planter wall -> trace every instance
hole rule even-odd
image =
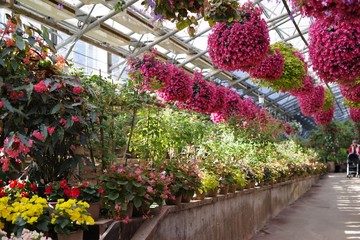
[[[259,188],[251,189],[213,198],[206,198],[202,201],[196,201],[178,206],[165,206],[161,209],[160,214],[151,219],[147,220],[143,224],[135,234],[132,240],[166,240],[170,239],[185,240],[191,239],[202,240],[216,240],[220,239],[235,240],[250,239],[256,231],[262,228],[269,219],[275,216],[283,209],[303,195],[319,178],[319,176],[310,176],[312,177],[302,178]]]

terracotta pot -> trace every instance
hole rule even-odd
[[[229,190],[229,185],[225,185],[221,187],[220,186],[220,190],[219,194],[223,195],[227,195]]]
[[[193,197],[194,193],[192,192],[190,193],[183,193],[182,196],[182,200],[181,202],[185,203],[189,203]]]
[[[167,205],[180,205],[182,200],[182,194],[181,194],[177,196],[175,196],[175,200],[173,199],[166,199],[166,201],[165,201]]]
[[[236,189],[238,191],[243,191],[245,188],[245,186],[237,186]]]
[[[218,188],[214,188],[216,189],[213,189],[207,192],[206,195],[208,197],[217,197],[218,193]]]
[[[229,193],[235,193],[237,186],[236,184],[233,184],[229,185]]]
[[[62,234],[63,233],[58,233],[57,236],[58,240],[82,240],[83,238],[83,232],[82,230],[78,230],[80,231],[72,232],[68,235]]]
[[[95,202],[97,203],[89,203],[90,206],[87,211],[89,212],[92,218],[96,221],[99,219],[100,213],[100,202]]]

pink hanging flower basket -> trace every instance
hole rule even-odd
[[[261,79],[271,82],[276,80],[276,79],[280,78],[283,73],[284,67],[284,61],[285,63],[284,55],[277,49],[276,49],[274,54],[268,54],[258,66],[252,67],[250,68],[248,72],[249,74],[252,78]]]
[[[314,115],[313,116],[316,124],[321,125],[329,125],[332,121],[334,114],[335,108],[332,108],[328,110],[324,110],[314,113]]]
[[[308,116],[310,116],[315,113],[322,109],[324,104],[325,98],[325,90],[323,86],[316,86],[311,94],[307,95],[298,96],[298,100],[299,106],[303,115]]]
[[[360,102],[360,84],[350,85],[346,85],[340,84],[339,86],[341,94],[345,97],[344,98],[350,101],[355,102]]]
[[[190,75],[183,70],[178,68],[174,65],[169,63],[166,64],[167,72],[170,76],[170,80],[166,88],[162,89],[160,89],[157,93],[160,98],[164,101],[167,102],[171,102],[178,101],[185,102],[190,99],[193,93],[193,81]]]
[[[213,27],[211,32],[208,37],[208,44],[209,54],[213,64],[223,70],[232,71],[239,70],[246,71],[251,67],[259,64],[263,59],[269,50],[269,35],[266,22],[261,17],[262,10],[260,7],[256,7],[251,3],[246,3],[239,9],[241,16],[241,20],[235,20],[231,23],[219,22]]]
[[[289,91],[290,94],[297,97],[301,97],[302,96],[311,94],[314,89],[314,81],[312,77],[310,76],[306,76],[302,79],[303,83],[303,86],[300,88],[292,90]]]
[[[141,77],[141,82],[137,82],[140,86],[138,86],[139,90],[144,90],[149,91],[162,89],[166,87],[170,81],[166,66],[163,62],[155,58],[156,50],[154,50],[151,55],[146,53],[140,58],[131,59],[128,61],[129,65],[129,71],[128,69],[130,79],[136,82]]]
[[[227,90],[229,90],[225,87],[220,85],[217,86],[216,85],[213,93],[214,103],[212,107],[211,112],[219,112],[223,109],[226,104],[227,100]]]
[[[310,37],[309,54],[314,69],[322,80],[326,82],[337,82],[345,84],[351,84],[355,81],[360,78],[360,18],[349,20],[332,17],[328,17],[320,20],[320,19],[311,24],[310,28],[309,37]]]
[[[203,113],[211,113],[212,109],[212,107],[216,99],[214,97],[215,86],[209,83],[205,80],[203,78],[201,73],[196,71],[194,74],[193,81],[194,82],[193,89],[193,93],[189,100],[186,102],[178,102],[178,107],[181,109],[188,109],[196,112]]]
[[[360,13],[360,3],[356,0],[342,1],[344,0],[291,0],[292,5],[295,9],[299,9],[302,14],[309,17],[323,18],[330,15],[338,15],[343,17],[356,18]]]
[[[360,122],[360,108],[350,108],[349,111],[351,120],[354,122]]]

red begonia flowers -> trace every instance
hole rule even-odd
[[[307,95],[300,96],[298,97],[298,101],[301,111],[305,116],[309,116],[317,112],[323,108],[325,99],[325,91],[324,87],[319,85],[315,87],[313,92],[311,94]]]
[[[313,64],[313,68],[321,79],[326,82],[336,82],[346,84],[350,84],[360,78],[360,18],[349,20],[330,16],[326,18],[318,20],[311,24],[309,35],[310,39],[309,52],[310,59]]]
[[[213,94],[215,90],[215,86],[209,83],[205,80],[203,78],[201,73],[196,71],[194,72],[193,83],[194,81],[193,89],[193,93],[190,99],[186,102],[178,102],[178,104],[179,108],[183,108],[192,110],[196,112],[203,113],[211,113],[213,105],[216,99],[214,98]]]
[[[275,53],[274,51],[270,51],[270,52],[263,60],[260,64],[254,67],[251,67],[248,72],[251,77],[254,78],[258,79],[262,79],[266,81],[274,81],[279,78],[280,78],[283,73],[284,67],[284,57],[278,49],[275,49]]]
[[[360,13],[360,5],[358,0],[291,0],[293,7],[300,9],[301,13],[306,16],[310,17],[312,16],[318,18],[323,18],[330,15],[336,15],[348,17],[357,17]]]
[[[140,89],[149,91],[154,90],[158,90],[164,88],[168,85],[170,75],[166,71],[167,69],[165,64],[159,60],[155,58],[156,51],[154,50],[151,55],[145,53],[141,58],[129,59],[129,76],[135,83],[141,85],[136,87]]]
[[[351,120],[354,122],[360,122],[360,108],[350,108],[349,111]]]
[[[314,89],[314,81],[312,77],[310,76],[306,76],[302,79],[303,85],[301,88],[299,88],[289,91],[290,94],[294,96],[301,96],[299,97],[306,95],[311,94]]]
[[[219,22],[214,26],[212,27],[212,31],[208,37],[208,44],[209,54],[213,64],[223,70],[232,71],[239,70],[246,71],[251,67],[259,64],[268,52],[270,43],[268,29],[265,20],[261,19],[262,8],[256,7],[251,3],[245,3],[239,10],[241,16],[241,20],[235,20],[231,23],[227,22]]]
[[[340,91],[344,98],[348,100],[349,101],[356,102],[360,102],[360,83],[356,83],[358,84],[350,85],[345,85],[341,84],[339,85]]]
[[[315,113],[314,114],[313,116],[316,124],[321,125],[326,125],[330,124],[333,118],[334,114],[335,108],[330,108],[332,109],[320,111]]]
[[[166,71],[168,75],[169,73],[170,79],[170,80],[166,88],[160,89],[157,93],[160,98],[164,101],[167,102],[171,102],[178,101],[185,102],[192,96],[193,92],[193,81],[191,77],[184,69],[180,69],[175,65],[168,63],[166,65]]]

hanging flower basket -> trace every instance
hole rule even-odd
[[[309,17],[323,18],[330,15],[338,15],[344,17],[357,17],[360,13],[360,6],[356,0],[355,1],[329,0],[291,0],[292,5],[295,9],[299,9],[302,14]]]
[[[215,89],[214,85],[212,85],[205,80],[203,78],[201,73],[196,71],[194,74],[193,81],[194,82],[193,89],[193,93],[190,99],[186,102],[179,102],[178,104],[179,108],[188,109],[201,113],[211,113],[212,107],[216,99],[213,96]]]
[[[299,96],[300,97],[306,95],[311,94],[314,89],[314,81],[312,77],[307,75],[302,79],[303,85],[301,88],[296,89],[289,91],[290,94],[297,97]]]
[[[157,93],[158,95],[163,101],[168,102],[173,102],[177,101],[186,102],[192,96],[193,92],[193,82],[189,74],[185,72],[185,70],[177,68],[175,65],[168,63],[166,65],[168,75],[169,73],[170,80],[166,88],[162,89],[160,89]]]
[[[339,84],[340,91],[344,98],[350,101],[356,102],[360,102],[360,83],[356,83],[358,84],[348,85]]]
[[[328,110],[325,110],[317,112],[313,115],[314,117],[315,123],[319,125],[327,125],[331,123],[334,115],[335,108],[332,108]]]
[[[340,19],[333,17],[327,17],[327,18],[316,21],[310,25],[309,40],[309,55],[314,69],[322,80],[326,82],[338,82],[344,84],[351,84],[360,78],[360,18],[350,20]]]
[[[360,108],[350,108],[349,111],[350,117],[353,122],[360,122]]]
[[[211,115],[211,119],[216,123],[220,123],[227,122],[231,117],[235,117],[238,116],[241,111],[242,100],[239,94],[238,94],[234,91],[231,89],[227,89],[226,98],[227,100],[223,108],[219,112],[213,113]]]
[[[306,116],[310,116],[323,108],[325,99],[325,90],[323,86],[316,86],[311,94],[298,97],[298,102],[302,113]]]
[[[253,67],[250,68],[248,72],[251,78],[262,79],[270,82],[277,80],[276,79],[280,78],[283,73],[284,67],[284,55],[282,55],[278,49],[275,49],[275,51],[270,51],[270,52],[263,60],[260,65]]]
[[[227,88],[223,86],[219,85],[217,86],[216,86],[214,91],[213,93],[213,97],[215,101],[214,102],[211,112],[220,112],[224,107],[227,101],[227,97],[226,99],[227,93]]]
[[[296,49],[292,47],[292,45],[283,42],[279,42],[271,45],[271,50],[274,51],[279,50],[284,57],[285,63],[284,61],[283,73],[280,78],[276,79],[277,80],[271,82],[263,80],[264,79],[259,79],[259,84],[265,87],[269,87],[277,91],[288,91],[296,89],[301,88],[303,83],[302,78],[306,76],[306,65],[303,60],[298,57],[298,54]]]
[[[159,60],[155,58],[156,51],[152,51],[152,54],[150,55],[146,53],[140,58],[131,59],[128,61],[129,65],[129,77],[136,83],[135,85],[141,90],[151,91],[154,90],[159,90],[165,88],[168,84],[170,80],[169,75],[165,64]]]
[[[235,20],[232,22],[220,22],[213,26],[212,31],[208,37],[208,44],[209,54],[212,61],[216,66],[223,70],[231,71],[240,70],[245,71],[261,62],[269,50],[269,35],[266,22],[261,17],[261,8],[255,7],[250,3],[246,3],[239,9],[241,17],[241,20]]]

